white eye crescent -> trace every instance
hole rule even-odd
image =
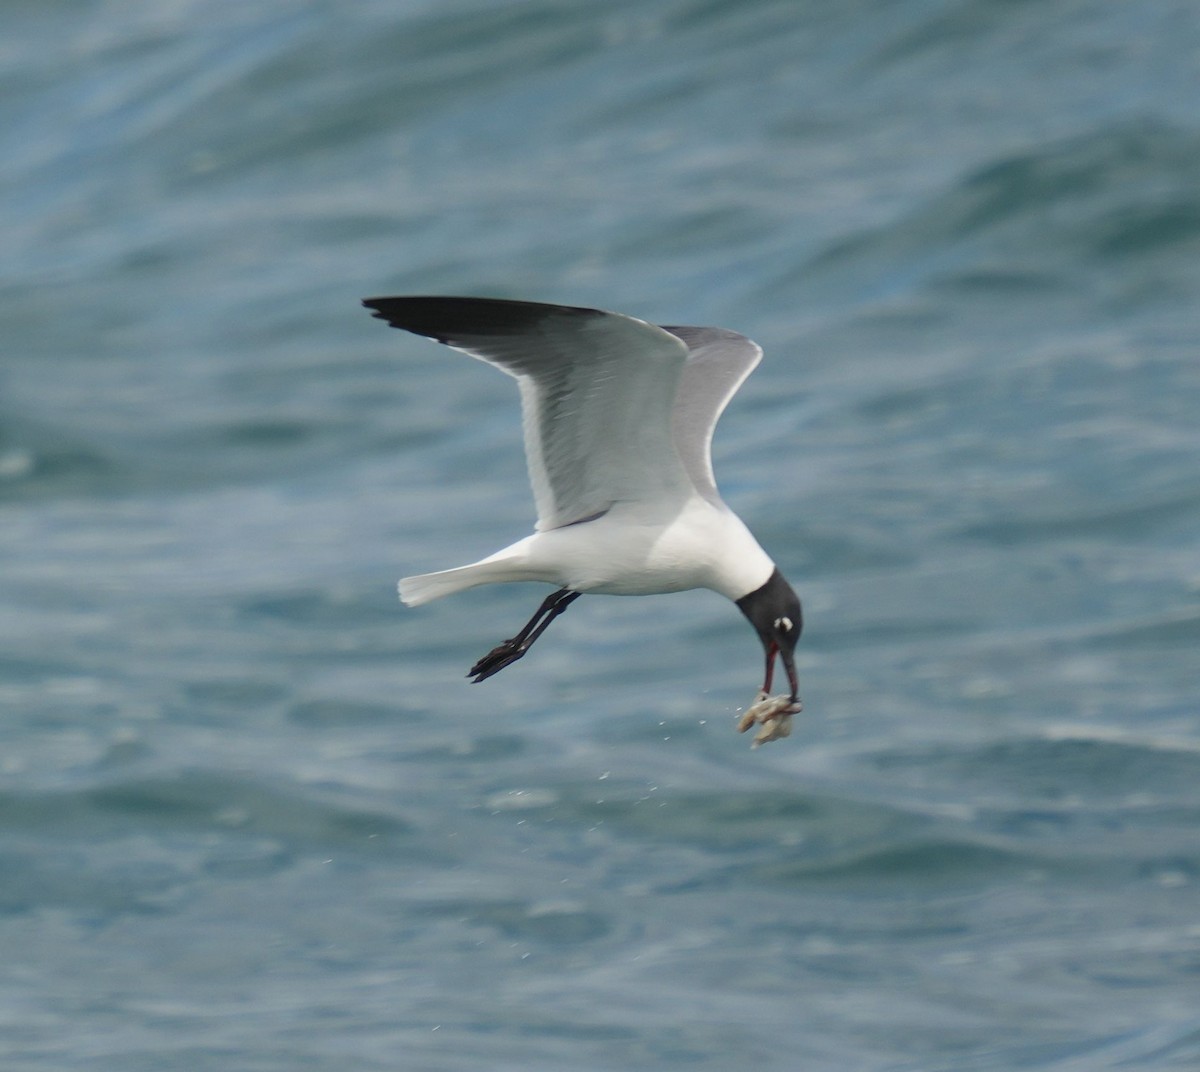
[[[774,625],[776,629],[781,629],[785,632],[789,632],[793,628],[793,624],[790,618],[782,617],[775,620]]]

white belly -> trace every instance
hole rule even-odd
[[[696,497],[673,517],[645,518],[640,510],[616,508],[594,521],[539,533],[513,547],[527,555],[527,565],[545,579],[576,591],[618,595],[640,595],[709,587],[735,600],[763,585],[775,566],[742,522],[729,511]]]

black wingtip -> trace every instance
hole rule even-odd
[[[545,319],[552,316],[592,316],[605,315],[601,311],[587,308],[491,298],[435,296],[393,296],[362,299],[363,306],[372,311],[372,315],[394,327],[444,342],[450,339],[474,336],[518,335],[530,333]]]

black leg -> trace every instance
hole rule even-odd
[[[503,642],[482,658],[468,671],[468,675],[475,683],[479,683],[521,658],[554,619],[566,609],[581,593],[562,588],[546,598],[535,613],[517,635]]]

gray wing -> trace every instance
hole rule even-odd
[[[601,514],[620,501],[680,501],[692,493],[692,480],[676,452],[672,431],[672,406],[689,351],[681,337],[633,317],[590,309],[494,299],[441,297],[391,297],[366,299],[363,304],[392,326],[430,337],[498,367],[518,380],[522,401],[526,457],[541,530],[565,526]]]
[[[671,421],[675,448],[692,483],[703,497],[715,503],[721,503],[711,463],[711,444],[714,428],[725,407],[762,358],[762,348],[745,336],[719,328],[706,327],[672,326],[663,328],[683,341],[690,351],[677,390]]]

